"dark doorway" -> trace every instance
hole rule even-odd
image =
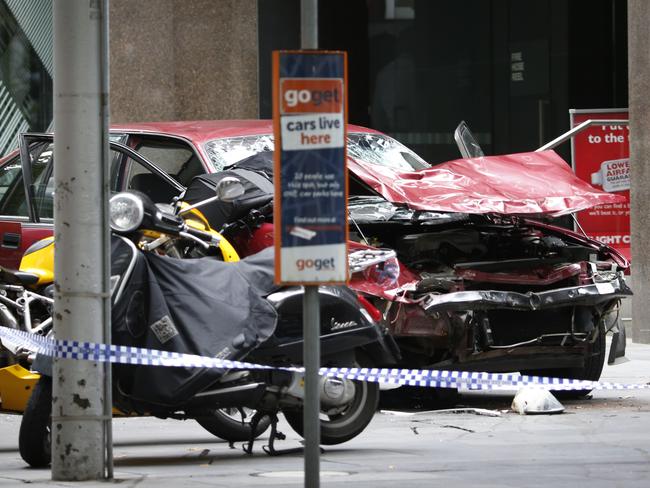
[[[467,0],[441,1],[418,0],[320,0],[319,5],[319,44],[322,49],[347,50],[349,62],[349,123],[372,127],[392,135],[432,163],[458,158],[459,153],[453,140],[453,131],[461,120],[466,120],[487,155],[531,151],[569,129],[569,108],[614,108],[627,106],[627,25],[625,0]],[[271,85],[270,54],[273,49],[298,49],[300,41],[300,0],[258,0],[260,56],[260,113],[262,117],[271,117]],[[558,150],[566,160],[570,155],[567,147]]]

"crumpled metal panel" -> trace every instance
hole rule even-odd
[[[417,284],[420,280],[419,276],[407,268],[400,262],[396,260],[398,268],[394,275],[394,280],[380,282],[373,276],[363,272],[367,270],[365,268],[360,272],[355,272],[354,267],[350,267],[351,275],[348,287],[357,292],[379,297],[392,301],[408,303],[414,303],[414,301],[404,296],[409,292],[415,290]],[[349,250],[350,254],[362,251],[372,251],[376,249],[359,243],[349,241]]]
[[[455,160],[422,170],[407,172],[385,166],[349,159],[348,168],[369,186],[391,202],[408,204],[412,208],[422,210],[457,212],[476,214],[494,213],[507,214],[543,214],[558,216],[604,204],[625,202],[625,198],[615,194],[602,192],[576,177],[568,164],[553,151],[545,151]]]
[[[425,311],[430,312],[472,310],[485,310],[501,308],[506,308],[520,310],[539,310],[564,306],[593,305],[619,298],[624,298],[632,295],[631,291],[620,275],[610,281],[538,292],[523,293],[510,291],[490,290],[462,291],[443,294],[429,294],[422,304]]]

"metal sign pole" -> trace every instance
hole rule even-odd
[[[318,488],[320,480],[320,386],[321,334],[319,292],[318,284],[346,284],[348,279],[347,236],[347,178],[346,155],[347,91],[347,55],[343,52],[314,50],[317,45],[316,23],[317,19],[316,1],[302,0],[302,51],[273,51],[273,84],[275,151],[274,173],[275,199],[274,207],[276,283],[294,286],[304,285],[303,312],[303,334],[304,394],[303,431],[305,440],[304,469],[305,487]]]
[[[103,335],[103,343],[112,344],[110,278],[111,273],[109,204],[110,192],[110,150],[108,140],[110,125],[110,78],[109,59],[110,55],[109,18],[109,0],[104,0],[102,4],[100,52],[101,82],[101,126],[103,159],[101,163],[101,177],[102,213],[103,219],[101,227],[104,236],[103,257]],[[114,476],[112,417],[113,406],[112,383],[112,365],[104,362],[104,381],[103,385],[104,399],[104,418],[103,425],[104,433],[105,477],[111,480]]]
[[[305,487],[312,488],[318,488],[320,483],[320,397],[318,385],[320,380],[318,372],[320,367],[320,308],[318,290],[318,286],[306,285],[303,304],[303,356],[305,371],[305,395],[303,417],[305,442],[304,465],[304,479]],[[318,0],[301,0],[301,49],[318,49]]]
[[[55,136],[54,161],[54,228],[56,245],[53,319],[55,338],[102,343],[110,339],[105,336],[104,324],[109,315],[109,286],[107,222],[108,170],[108,113],[107,0],[81,2],[77,0],[55,0],[53,5],[55,74],[54,79],[54,114]],[[104,382],[109,371],[100,363],[56,358],[53,363],[52,438],[52,479],[68,481],[100,479],[111,475],[110,457],[110,400],[106,394],[109,389]]]
[[[320,308],[318,290],[318,286],[306,285],[303,301],[303,325],[304,343],[303,350],[305,373],[305,393],[303,418],[304,426],[305,449],[304,456],[304,474],[305,486],[309,488],[317,488],[319,484],[320,460],[320,396],[319,392],[320,344]]]
[[[318,0],[301,0],[301,49],[318,49]]]

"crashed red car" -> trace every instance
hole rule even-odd
[[[605,334],[609,330],[616,332],[609,359],[624,352],[625,335],[617,315],[620,299],[631,295],[623,274],[630,264],[614,249],[574,232],[547,223],[550,219],[602,204],[617,202],[620,197],[599,191],[575,177],[568,165],[553,150],[501,156],[483,156],[468,130],[458,141],[464,158],[433,166],[393,139],[374,130],[349,125],[348,140],[351,287],[368,300],[381,316],[402,352],[404,366],[426,368],[532,372],[546,375],[597,380],[605,359]],[[142,189],[157,201],[166,201],[186,187],[192,177],[205,172],[217,172],[255,153],[273,150],[272,121],[203,121],[121,125],[113,128],[112,190]],[[51,162],[51,135],[31,135],[23,155],[38,147],[40,152],[21,165],[46,161],[41,170],[27,193],[35,202],[16,203],[14,196],[19,193],[12,179],[0,201],[1,219],[8,221],[6,208],[22,208],[22,231],[35,227],[45,232],[52,215],[39,215],[40,209],[48,210],[48,166]],[[273,243],[272,225],[268,222],[255,231],[248,253]],[[3,243],[18,249],[30,243],[14,226],[12,231],[3,230]],[[0,178],[17,167],[17,153],[0,162]],[[142,168],[159,180],[155,185]],[[355,262],[372,262],[376,264],[355,266]]]
[[[614,331],[610,361],[625,353],[625,332],[619,320],[620,299],[632,295],[623,275],[629,264],[621,253],[585,236],[548,223],[550,219],[602,204],[620,202],[619,196],[598,191],[574,175],[568,164],[552,151],[484,157],[471,137],[467,145],[476,151],[476,156],[430,166],[396,142],[379,133],[350,133],[348,143],[350,243],[351,286],[380,311],[389,330],[401,349],[404,366],[428,369],[476,370],[498,372],[510,371],[595,381],[600,377],[606,354],[605,332]],[[270,246],[272,229],[262,227],[252,241]],[[360,263],[378,261],[374,266],[356,265],[357,259]],[[566,396],[578,396],[586,392],[578,391]],[[472,153],[460,144],[461,152]]]

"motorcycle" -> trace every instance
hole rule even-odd
[[[41,335],[46,335],[51,329],[52,323],[53,283],[54,275],[53,271],[54,241],[53,237],[49,237],[36,242],[28,248],[22,258],[19,270],[14,271],[0,267],[0,325]],[[2,362],[10,364],[15,363],[25,363],[29,352],[5,345],[2,351]]]
[[[278,287],[273,284],[273,253],[270,249],[239,261],[227,262],[209,256],[220,251],[223,238],[190,225],[179,215],[164,211],[143,194],[124,192],[112,197],[110,205],[112,236],[111,248],[112,318],[113,344],[186,353],[232,360],[242,360],[280,367],[300,365],[302,358],[302,287]],[[254,438],[271,423],[272,429],[269,450],[274,454],[273,441],[279,436],[276,430],[277,414],[281,411],[291,427],[302,436],[303,374],[275,369],[228,370],[209,368],[170,368],[116,364],[113,368],[113,396],[115,408],[125,415],[152,415],[162,418],[193,419],[213,434],[231,440],[248,440],[248,451],[252,448]],[[394,363],[398,354],[395,344],[384,332],[376,309],[346,287],[320,286],[319,291],[321,306],[321,365],[326,366],[366,366]],[[326,445],[342,443],[360,434],[372,419],[378,403],[378,384],[321,377],[321,442]],[[50,420],[52,385],[48,358],[37,356],[35,363],[41,375],[24,412],[19,437],[20,456],[31,466],[41,466],[49,464]],[[166,238],[186,240],[204,249],[208,257],[193,259],[176,259],[154,252]],[[228,422],[218,413],[228,409],[240,410],[250,409],[256,412],[247,426],[232,419]],[[239,193],[238,182],[226,181],[216,189],[220,198]]]
[[[26,250],[21,260],[18,270],[11,270],[0,267],[0,325],[44,336],[50,335],[52,328],[52,312],[54,281],[54,237],[50,236],[36,242]],[[202,230],[210,234],[216,245],[208,246],[202,241],[185,232],[175,237],[151,231],[142,233],[140,245],[147,250],[174,257],[181,258],[213,255],[226,262],[236,262],[241,258],[227,239],[222,239],[219,233],[210,228],[205,218],[198,209],[189,209],[187,204],[179,203],[179,209],[183,210],[185,223],[192,229]],[[0,367],[9,364],[18,363],[24,366],[31,364],[32,351],[6,345],[0,352]],[[158,204],[168,211],[173,212],[172,208]],[[196,249],[201,248],[200,255]]]

